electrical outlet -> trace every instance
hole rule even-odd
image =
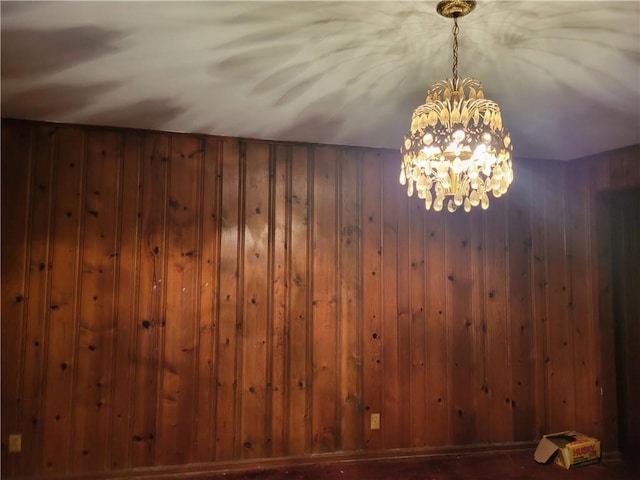
[[[370,422],[370,426],[371,430],[375,430],[380,429],[380,413],[372,413],[371,415]]]
[[[9,452],[12,453],[17,453],[21,452],[21,434],[10,434],[9,437]]]

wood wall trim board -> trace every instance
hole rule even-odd
[[[286,462],[398,454],[407,451],[465,451],[466,445],[536,440],[541,434],[567,427],[602,436],[604,449],[615,449],[615,384],[612,379],[612,321],[606,289],[607,250],[600,243],[598,192],[640,185],[639,146],[602,154],[583,163],[517,161],[517,176],[507,196],[493,200],[488,212],[428,213],[417,198],[408,198],[397,182],[399,153],[386,150],[259,141],[194,135],[2,120],[3,345],[2,412],[16,422],[2,422],[3,446],[9,433],[23,433],[24,452],[16,456],[2,450],[3,475],[97,475],[182,464],[181,473],[197,465],[244,465],[286,458]],[[370,413],[381,413],[381,430],[370,430]],[[7,262],[6,245],[17,253]],[[15,356],[19,371],[8,370]]]
[[[177,466],[142,467],[124,471],[117,471],[92,474],[54,474],[42,476],[30,476],[28,480],[72,480],[76,479],[91,480],[111,479],[115,480],[133,478],[142,480],[147,479],[167,480],[176,479],[201,478],[213,474],[256,472],[269,469],[283,469],[308,465],[352,463],[380,460],[435,458],[443,458],[454,457],[458,458],[494,455],[501,455],[509,452],[516,453],[524,452],[530,453],[533,461],[533,454],[536,446],[535,442],[514,442],[501,444],[488,445],[484,444],[470,445],[462,448],[440,447],[397,449],[392,450],[349,453],[321,454],[313,454],[302,457],[285,457],[266,459],[246,459],[233,462],[205,463]],[[6,480],[15,480],[12,476]]]

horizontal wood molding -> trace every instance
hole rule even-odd
[[[621,185],[640,184],[637,146],[575,163],[515,161],[515,181],[506,197],[493,200],[489,210],[450,214],[427,212],[397,184],[399,153],[384,150],[246,140],[230,138],[2,120],[2,474],[8,477],[131,476],[131,472],[189,471],[194,464],[223,469],[283,459],[365,458],[414,452],[463,451],[473,445],[531,444],[543,433],[571,428],[602,436],[608,407],[599,390],[609,361],[601,357],[598,289],[602,289],[595,235],[595,192]],[[8,453],[8,436],[22,434],[22,453]],[[381,429],[370,429],[372,413],[381,413]]]
[[[536,443],[530,442],[516,442],[518,443],[469,445],[460,447],[442,447],[407,449],[399,449],[391,451],[370,451],[354,453],[313,454],[305,457],[284,457],[264,459],[246,459],[230,462],[205,463],[185,465],[135,468],[131,470],[115,472],[105,472],[93,474],[79,474],[36,476],[32,478],[41,478],[49,480],[66,479],[98,480],[107,479],[126,479],[130,478],[141,479],[209,479],[212,473],[218,475],[227,473],[236,475],[246,473],[250,476],[264,470],[286,469],[311,465],[352,463],[391,460],[433,458],[464,458],[522,452],[529,453],[533,459]],[[612,455],[605,454],[607,459],[617,458]]]

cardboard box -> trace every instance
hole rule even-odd
[[[598,462],[601,455],[600,442],[596,439],[575,431],[566,431],[546,435],[541,439],[536,449],[534,456],[535,460],[540,463],[545,463],[553,458],[554,463],[564,468],[569,469]]]

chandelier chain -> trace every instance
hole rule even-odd
[[[454,16],[454,25],[452,30],[453,36],[453,67],[452,72],[454,81],[458,79],[458,39],[459,27],[457,21],[457,16]]]

